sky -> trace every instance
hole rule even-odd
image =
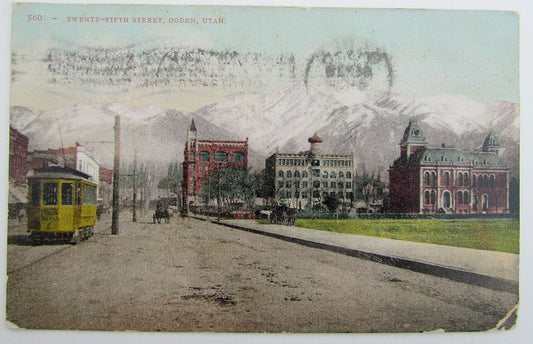
[[[448,94],[460,94],[482,103],[501,101],[520,102],[519,75],[519,15],[511,11],[460,10],[372,9],[342,8],[191,6],[21,4],[13,8],[11,44],[12,53],[16,54],[11,92],[11,104],[47,110],[70,104],[120,101],[130,106],[160,105],[187,111],[194,111],[231,92],[246,91],[265,91],[265,85],[232,86],[227,88],[209,87],[157,86],[149,89],[132,85],[120,86],[78,85],[63,81],[49,82],[52,77],[44,59],[50,49],[69,51],[103,48],[131,48],[137,53],[156,47],[172,50],[178,47],[211,49],[218,51],[235,50],[241,53],[259,53],[265,56],[293,55],[297,64],[296,81],[303,81],[307,61],[318,51],[335,52],[340,48],[355,47],[372,50],[378,49],[390,56],[394,71],[393,91],[420,97]],[[109,17],[128,18],[128,22],[74,22],[69,17]],[[250,76],[264,79],[268,89],[282,87],[284,83],[270,81],[278,78],[265,74]],[[134,18],[161,18],[162,23],[134,23]],[[203,24],[203,18],[223,18],[224,24]],[[196,23],[181,24],[171,23],[178,18],[194,18]]]

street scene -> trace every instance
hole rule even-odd
[[[77,245],[30,245],[23,225],[11,226],[8,241],[7,320],[27,329],[106,330],[250,332],[256,333],[271,332],[368,332],[479,331],[495,329],[519,301],[517,294],[470,285],[310,247],[190,218],[173,217],[169,223],[153,224],[149,216],[142,216],[136,224],[124,212],[120,224],[120,235],[110,235],[108,217],[97,224],[95,236]]]
[[[201,6],[22,3],[12,5],[11,74],[9,120],[9,176],[7,184],[5,321],[14,335],[32,330],[205,333],[438,334],[481,332],[485,335],[510,333],[519,326],[523,295],[520,156],[519,17],[518,11]]]

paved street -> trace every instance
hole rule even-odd
[[[461,283],[263,236],[188,218],[172,218],[170,224],[153,224],[147,215],[134,224],[127,212],[121,216],[120,236],[109,235],[109,219],[103,218],[97,229],[101,233],[78,245],[29,246],[22,228],[15,226],[10,227],[8,244],[7,320],[23,328],[165,331],[270,332],[414,332],[442,329],[446,331],[482,331],[492,329],[518,302],[518,295]]]

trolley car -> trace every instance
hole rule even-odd
[[[49,240],[60,240],[77,243],[92,236],[97,214],[97,185],[89,180],[89,175],[73,169],[64,167],[46,167],[38,170],[35,175],[28,177],[28,204],[27,208],[28,230],[32,239],[36,241]]]

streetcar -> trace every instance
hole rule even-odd
[[[35,175],[28,177],[28,202],[27,207],[28,231],[32,240],[39,242],[46,240],[59,240],[75,244],[93,235],[97,214],[97,185],[89,180],[90,176],[80,171],[66,167],[55,167],[40,168]]]

